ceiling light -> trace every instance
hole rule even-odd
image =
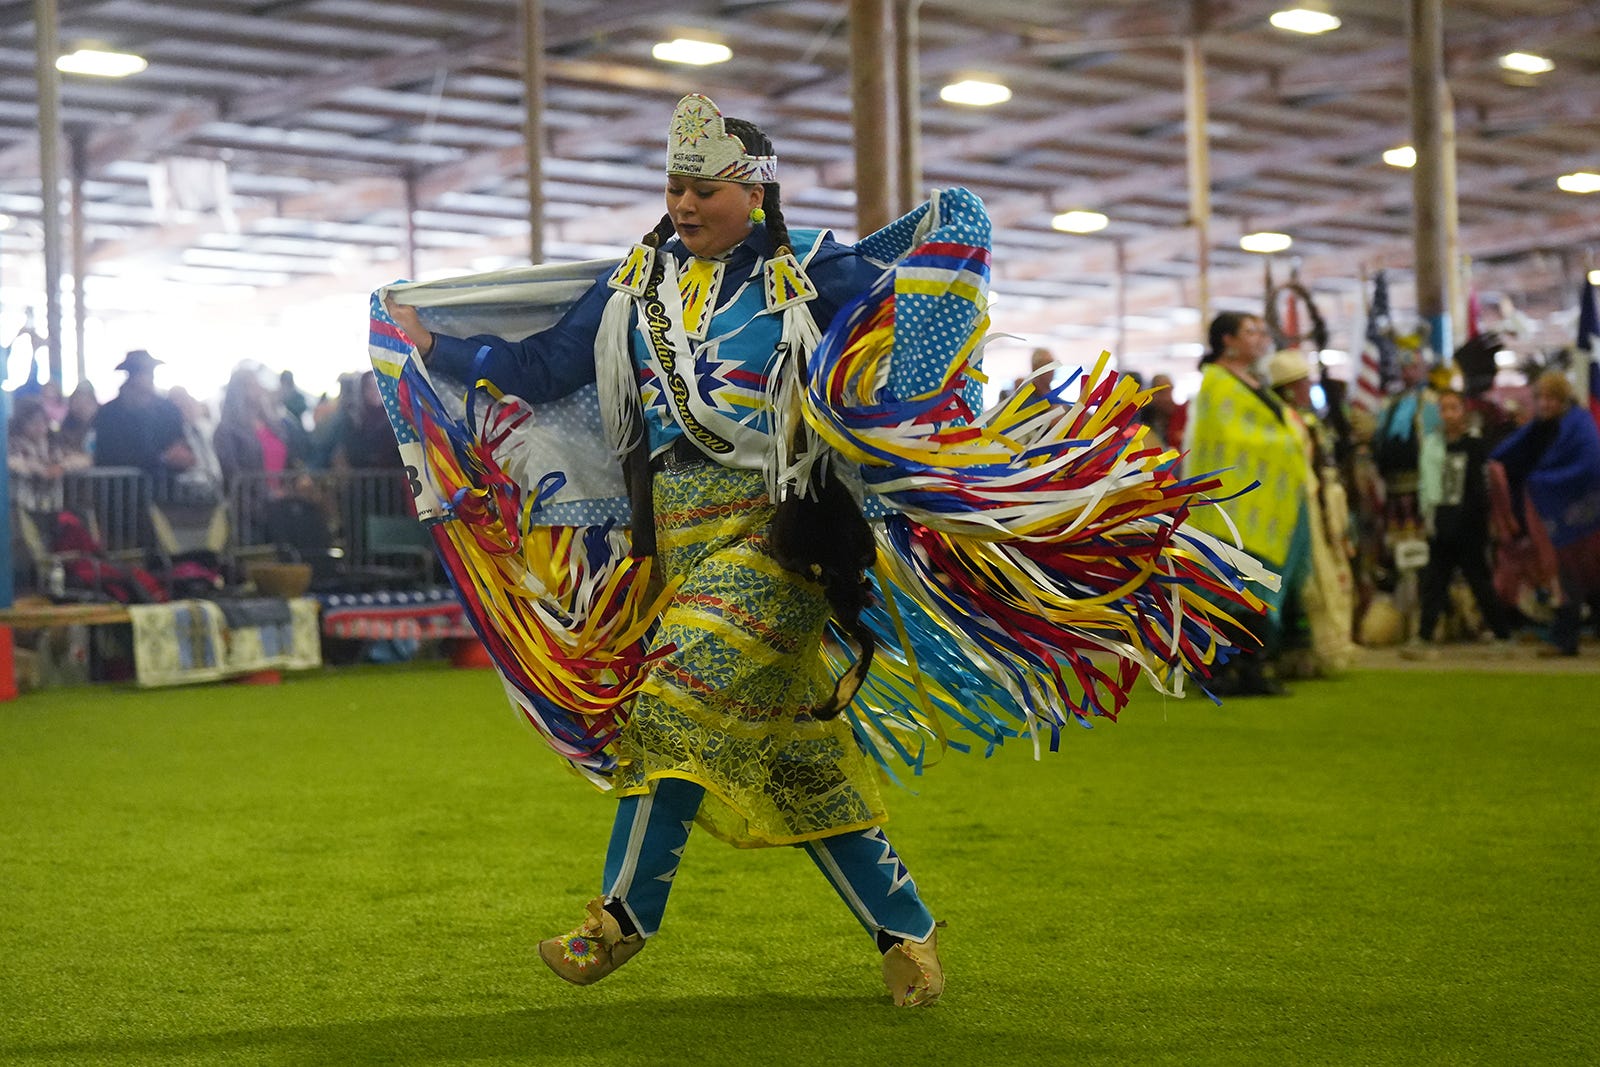
[[[1559,189],[1566,192],[1582,194],[1600,192],[1600,174],[1583,171],[1562,175],[1557,178],[1557,185]]]
[[[56,62],[57,69],[65,73],[114,78],[124,77],[144,71],[149,65],[144,58],[134,54],[84,47],[59,57]]]
[[[0,214],[0,231],[10,230],[15,225],[16,221],[15,217],[8,214]]]
[[[1596,286],[1600,286],[1600,269],[1593,269],[1588,272],[1587,277],[1590,284]]]
[[[941,99],[947,102],[975,106],[990,106],[1006,102],[1011,98],[1012,92],[1006,86],[993,82],[976,79],[968,79],[942,87],[940,93]]]
[[[656,60],[701,66],[724,62],[732,57],[731,49],[722,44],[686,38],[676,38],[671,41],[658,43],[653,46],[652,55]]]
[[[1270,24],[1279,29],[1310,35],[1322,34],[1338,28],[1341,24],[1341,19],[1325,12],[1299,8],[1275,12],[1269,17]]]
[[[1411,168],[1415,166],[1417,159],[1417,155],[1413,146],[1405,145],[1385,151],[1382,156],[1384,163],[1399,168]]]
[[[1554,63],[1546,57],[1522,52],[1512,52],[1501,57],[1499,63],[1502,68],[1518,73],[1532,75],[1546,73],[1554,69]]]
[[[1096,232],[1107,227],[1109,220],[1106,215],[1094,211],[1072,210],[1053,216],[1052,227],[1059,231],[1083,234]]]
[[[1289,235],[1268,231],[1263,231],[1245,235],[1239,240],[1240,248],[1246,251],[1261,253],[1271,253],[1283,251],[1292,246],[1292,239]]]

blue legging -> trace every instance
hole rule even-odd
[[[682,779],[661,779],[652,783],[650,793],[621,798],[608,849],[603,876],[605,901],[620,903],[641,934],[648,938],[659,929],[674,878],[704,793],[703,787]],[[803,842],[803,847],[870,936],[925,940],[933,930],[934,920],[918,894],[915,883],[880,827]]]

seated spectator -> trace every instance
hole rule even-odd
[[[12,499],[18,508],[30,512],[57,512],[63,507],[62,477],[68,470],[83,469],[89,465],[88,456],[81,453],[64,454],[50,432],[48,411],[42,398],[35,396],[18,398],[9,426],[7,457]]]

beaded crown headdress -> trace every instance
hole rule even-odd
[[[748,184],[760,184],[776,181],[777,155],[750,155],[738,137],[726,131],[722,114],[710,99],[700,94],[691,94],[681,98],[674,111],[669,128],[666,169],[668,174]]]

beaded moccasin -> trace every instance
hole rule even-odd
[[[931,1005],[938,1000],[944,989],[944,977],[936,946],[937,928],[925,942],[901,941],[884,954],[882,966],[884,980],[896,1006],[910,1007]]]
[[[638,953],[646,942],[638,933],[624,938],[616,919],[605,910],[603,899],[597,897],[586,904],[587,914],[582,924],[570,933],[541,941],[539,945],[540,957],[558,976],[576,985],[592,984],[607,976]]]

